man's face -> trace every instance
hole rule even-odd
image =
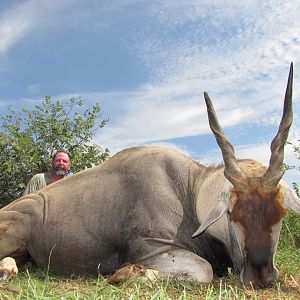
[[[71,163],[69,157],[66,153],[60,152],[58,153],[57,153],[54,160],[52,164],[53,170],[55,174],[61,176],[65,176],[70,168],[71,167]]]

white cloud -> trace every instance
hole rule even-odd
[[[290,46],[295,47],[295,43],[287,44],[287,37],[292,41],[299,36],[299,27],[296,22],[285,22],[288,15],[290,20],[296,20],[300,5],[296,0],[285,4],[280,1],[267,1],[263,3],[232,1],[166,1],[152,7],[152,13],[157,25],[140,29],[128,43],[129,47],[135,47],[135,53],[149,69],[153,70],[153,76],[161,80],[167,80],[178,77],[206,78],[210,76],[231,80],[232,71],[241,68],[240,75],[247,78],[253,71],[257,72],[257,66],[255,62],[260,61],[260,68],[284,61],[289,61]],[[261,63],[264,57],[264,66]],[[285,51],[287,47],[289,47],[289,51]]]
[[[10,7],[10,9],[3,11],[0,15],[0,54],[4,54],[16,43],[33,31],[38,30],[44,27],[53,17],[59,10],[66,7],[72,0],[57,1],[43,0],[44,1],[34,0],[29,1],[25,1],[19,2],[15,5]]]
[[[300,48],[300,27],[297,20],[300,9],[300,1],[265,1],[261,3],[253,1],[205,1],[201,0],[181,1],[152,1],[133,1],[105,2],[94,6],[94,11],[90,9],[91,2],[77,4],[79,9],[73,17],[80,26],[85,26],[89,29],[103,22],[108,22],[110,26],[101,30],[112,29],[111,24],[117,23],[115,30],[119,30],[120,46],[125,46],[151,74],[151,81],[129,92],[101,93],[77,93],[90,100],[103,99],[102,106],[112,120],[105,128],[100,130],[94,141],[114,151],[125,147],[180,137],[205,134],[209,132],[202,91],[208,91],[215,105],[219,119],[223,127],[240,126],[246,123],[278,124],[282,108],[282,103],[290,59],[296,61]],[[6,51],[19,39],[25,36],[42,18],[44,9],[52,7],[52,12],[58,13],[63,7],[52,5],[53,1],[32,1],[15,7],[0,18],[0,24],[9,24],[10,20],[24,24],[19,33],[7,30],[6,41],[0,48]],[[67,25],[68,21],[60,15],[56,18]],[[74,9],[74,1],[62,1]],[[137,21],[141,19],[146,22],[141,26]],[[299,93],[295,88],[295,100]],[[129,22],[130,26],[121,27]],[[95,18],[99,13],[102,18]]]
[[[127,147],[156,142],[187,136],[203,135],[211,132],[208,125],[206,109],[202,92],[197,81],[184,80],[180,83],[169,82],[158,85],[148,85],[132,92],[97,93],[91,94],[80,93],[83,98],[91,100],[102,99],[101,105],[106,113],[105,117],[111,117],[111,121],[96,135],[95,142],[109,148],[112,153]],[[215,105],[218,118],[224,128],[235,126],[239,127],[243,125],[252,123],[277,126],[281,119],[284,89],[277,101],[270,98],[269,93],[273,93],[274,89],[270,89],[271,92],[263,93],[251,101],[240,99],[240,95],[231,94],[225,96],[220,94],[214,97],[210,95]],[[297,132],[297,121],[296,117],[291,132]],[[70,98],[75,95],[64,95],[57,98]],[[265,91],[269,90],[263,88],[261,83],[261,89]],[[253,150],[248,153],[257,153]],[[272,85],[269,81],[267,86]]]
[[[0,54],[5,52],[17,41],[22,38],[31,27],[32,25],[32,20],[25,15],[24,16],[21,9],[17,8],[6,15],[1,17],[0,22]]]
[[[14,45],[21,40],[27,37],[31,38],[35,34],[39,32],[46,33],[53,32],[58,29],[59,35],[68,28],[72,28],[72,31],[77,28],[88,33],[111,29],[110,25],[118,22],[118,18],[114,16],[123,10],[128,9],[133,5],[137,5],[144,0],[99,1],[96,5],[93,1],[83,1],[65,0],[61,1],[43,0],[29,0],[27,1],[17,1],[16,4],[7,5],[7,8],[0,13],[0,55],[6,53]],[[45,36],[41,35],[40,39],[45,39]]]
[[[216,107],[217,113],[223,127],[246,123],[254,123],[268,125],[278,124],[281,114],[284,94],[288,72],[289,62],[296,59],[299,51],[299,40],[300,28],[297,22],[286,22],[287,17],[294,21],[300,9],[300,5],[296,0],[288,3],[279,1],[275,2],[265,1],[263,10],[260,3],[223,2],[199,1],[164,1],[152,6],[151,13],[156,16],[158,30],[154,25],[138,30],[128,44],[133,52],[152,73],[152,83],[127,97],[121,93],[119,97],[126,100],[126,113],[113,124],[100,132],[96,139],[99,143],[111,145],[115,149],[137,144],[192,135],[208,133],[207,117],[204,109],[202,91],[208,90]],[[299,94],[295,89],[294,98]],[[178,30],[183,34],[177,37]],[[190,25],[192,30],[186,30]]]
[[[117,99],[124,99],[119,105],[124,106],[122,114],[114,116],[110,123],[105,128],[101,129],[95,139],[95,141],[102,145],[109,145],[112,153],[123,148],[155,141],[157,142],[174,138],[199,135],[208,133],[210,130],[208,126],[207,115],[202,92],[195,88],[190,90],[185,86],[162,85],[162,86],[150,86],[141,89],[135,93],[128,93],[93,95],[83,95],[84,98],[91,99],[107,99],[101,103],[103,107],[108,106]],[[242,109],[238,107],[229,107],[226,99],[222,103],[218,103],[217,107],[219,119],[222,120],[222,124],[223,128],[248,121],[254,113],[254,109],[247,107]]]

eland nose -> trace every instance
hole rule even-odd
[[[255,270],[252,268],[248,268],[242,271],[241,275],[241,279],[242,283],[246,286],[252,286],[255,288],[265,288],[270,287],[274,285],[275,281],[278,277],[278,273],[279,274],[277,269],[273,267],[271,271],[269,268],[259,269],[261,270]]]

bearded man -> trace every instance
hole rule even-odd
[[[42,188],[47,185],[59,180],[67,176],[71,166],[71,162],[70,157],[68,153],[60,150],[61,151],[57,151],[53,157],[52,162],[52,167],[51,171],[44,173],[35,174],[29,181],[27,185],[23,194],[24,195],[30,194],[31,193]]]

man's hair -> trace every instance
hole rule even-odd
[[[65,150],[61,149],[62,150],[57,150],[52,157],[52,163],[53,163],[55,159],[57,154],[59,153],[63,153],[67,154],[70,160],[71,163],[71,157],[69,153]]]

